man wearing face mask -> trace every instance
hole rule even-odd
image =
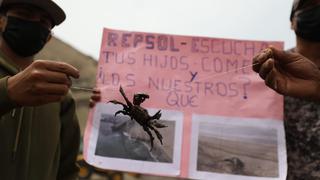
[[[0,10],[0,102],[0,173],[1,179],[10,180],[35,180],[76,179],[78,169],[75,163],[79,145],[80,135],[79,127],[75,111],[75,104],[68,92],[71,85],[70,77],[78,78],[79,74],[78,70],[69,64],[44,60],[34,60],[34,56],[41,50],[51,37],[51,29],[64,21],[65,15],[62,9],[51,0],[3,0]]]
[[[284,119],[287,144],[288,164],[288,180],[313,180],[320,179],[320,106],[319,102],[320,98],[320,73],[319,69],[320,65],[320,0],[295,0],[293,6],[290,18],[292,23],[292,29],[295,30],[297,43],[296,47],[286,52],[281,51],[274,48],[270,48],[265,50],[256,56],[253,60],[253,70],[259,73],[267,85],[281,94],[285,95]]]

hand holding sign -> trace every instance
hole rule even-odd
[[[253,66],[253,70],[259,74],[261,78],[265,80],[266,85],[273,89],[280,94],[298,97],[313,99],[320,99],[320,71],[316,64],[315,64],[310,60],[303,56],[297,53],[289,52],[285,52],[272,47],[267,49],[266,49],[257,55],[253,58],[253,64],[258,64]]]
[[[8,79],[8,93],[10,98],[15,102],[20,105],[25,106],[35,106],[60,101],[68,92],[71,85],[71,81],[68,76],[75,78],[79,78],[79,71],[74,67],[68,64],[61,62],[57,62],[45,60],[36,60],[32,64],[22,71]]]

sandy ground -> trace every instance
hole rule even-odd
[[[276,144],[266,144],[252,143],[240,141],[226,140],[222,140],[218,138],[202,136],[201,135],[199,143],[198,155],[197,170],[203,171],[223,173],[245,175],[251,176],[268,177],[278,177],[278,169],[277,148]]]

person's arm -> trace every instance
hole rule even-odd
[[[285,95],[302,98],[316,100],[320,100],[320,71],[316,64],[315,65],[312,61],[298,53],[293,53],[282,51],[272,47],[271,47],[264,50],[253,58],[253,70],[259,74],[261,78],[265,80],[265,84],[280,94]]]
[[[53,102],[59,102],[68,93],[71,83],[70,77],[79,78],[79,71],[74,67],[66,63],[60,62],[56,62],[48,60],[38,60],[35,61],[22,71],[15,75],[8,78],[7,85],[7,90],[9,98],[17,104],[24,106],[36,106]]]
[[[78,78],[79,74],[78,70],[72,66],[66,63],[60,62],[55,62],[47,60],[39,60],[32,62],[27,68],[20,72],[15,75],[6,77],[0,79],[0,117],[6,113],[16,106],[35,106],[60,101],[67,93],[71,84],[70,77]]]
[[[0,117],[2,116],[17,106],[9,97],[7,87],[7,83],[9,76],[5,77],[0,79]]]
[[[77,156],[79,152],[80,136],[80,130],[78,121],[75,110],[75,103],[70,94],[68,94],[62,104],[61,109],[61,137],[60,135],[61,149],[60,161],[57,179],[60,180],[70,180],[77,179],[77,174],[79,169],[76,163]]]

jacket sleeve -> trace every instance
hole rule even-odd
[[[7,88],[7,83],[9,76],[1,78],[0,79],[0,117],[2,116],[14,108],[18,106],[9,98]]]
[[[76,161],[79,149],[80,139],[80,130],[78,121],[75,110],[75,102],[69,93],[66,97],[62,104],[61,109],[61,123],[62,123],[60,140],[61,144],[61,149],[60,162],[57,179],[60,180],[72,180],[77,179],[79,169],[76,163]]]

